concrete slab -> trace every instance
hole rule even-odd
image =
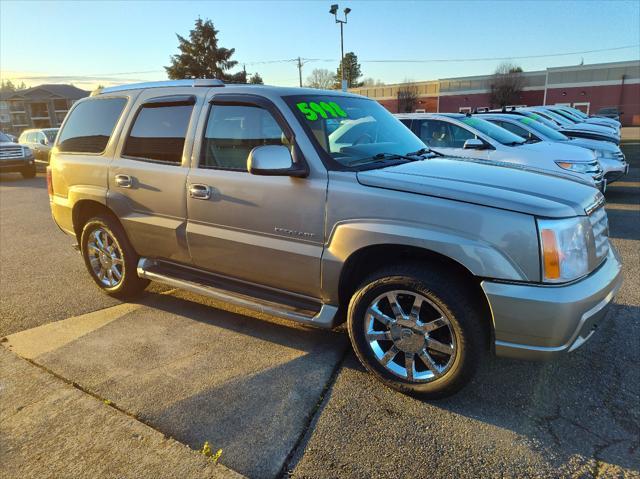
[[[9,336],[5,345],[18,354],[24,354],[45,367],[139,418],[145,423],[198,450],[208,440],[214,449],[223,448],[221,463],[251,477],[276,477],[309,421],[323,391],[348,345],[346,335],[242,316],[218,310],[189,300],[187,294],[156,295],[150,306],[108,308],[90,315],[56,323],[56,327],[45,326]],[[82,329],[83,318],[93,324]],[[50,337],[56,338],[55,348],[51,347]],[[82,334],[75,338],[73,332],[81,329]]]
[[[4,348],[0,349],[0,476],[6,479],[81,478],[145,478],[156,479],[160,477],[199,478],[238,478],[242,476],[220,465],[216,466],[210,460],[134,419],[18,357]]]

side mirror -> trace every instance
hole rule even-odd
[[[270,176],[285,176],[304,177],[308,175],[308,171],[306,167],[295,163],[289,148],[283,145],[264,145],[253,148],[249,154],[247,161],[247,168],[248,172],[255,175]]]
[[[463,149],[471,149],[478,150],[485,149],[485,145],[484,144],[481,140],[473,138],[475,139],[472,139],[466,140],[463,146]]]

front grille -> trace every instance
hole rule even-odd
[[[607,256],[609,250],[608,227],[608,221],[606,212],[603,205],[592,212],[589,216],[589,220],[591,224],[595,245],[595,254],[598,261],[599,262]]]
[[[589,163],[589,167],[586,171],[587,174],[590,174],[595,182],[599,182],[602,180],[603,176],[603,171],[600,165],[597,161],[596,161]]]
[[[22,147],[18,146],[8,146],[6,147],[0,147],[0,159],[17,158],[23,158],[23,151]]]

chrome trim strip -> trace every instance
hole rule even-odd
[[[322,304],[319,312],[314,316],[305,315],[292,309],[288,309],[277,303],[258,299],[217,288],[188,281],[148,271],[148,267],[156,265],[156,261],[146,258],[140,258],[137,268],[137,273],[139,277],[159,282],[178,288],[213,298],[222,302],[244,308],[252,311],[271,315],[276,317],[325,329],[330,329],[334,327],[337,307],[332,305]]]

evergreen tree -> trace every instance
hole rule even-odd
[[[345,79],[347,82],[347,88],[353,88],[363,85],[357,80],[362,76],[361,67],[358,61],[357,55],[353,52],[349,52],[344,55],[345,75]],[[340,64],[337,70],[336,77],[336,84],[339,89],[341,87],[342,73],[342,64]]]
[[[170,79],[209,78],[215,78],[228,81],[246,83],[246,73],[242,72],[228,75],[227,71],[235,67],[238,62],[231,59],[236,49],[229,49],[218,46],[217,35],[219,31],[215,29],[211,20],[202,21],[199,17],[195,23],[195,27],[190,31],[189,39],[176,34],[179,42],[178,48],[181,53],[171,56],[171,65],[164,67]]]

